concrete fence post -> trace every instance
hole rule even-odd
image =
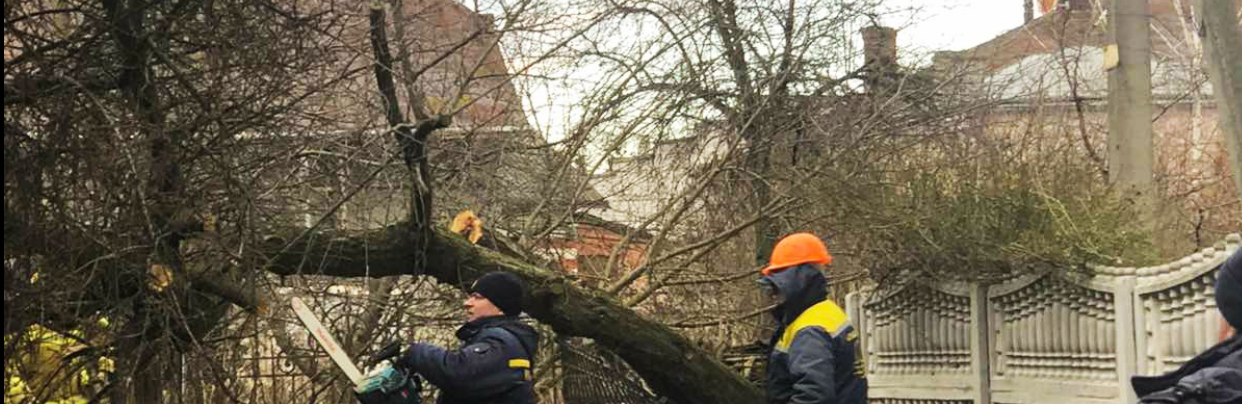
[[[1135,294],[1136,282],[1135,277],[1122,277],[1117,280],[1114,293],[1117,345],[1117,369],[1120,404],[1131,404],[1137,402],[1137,396],[1130,384],[1130,380],[1137,372],[1137,338]]]
[[[860,338],[856,341],[857,347],[856,352],[860,352],[863,357],[861,358],[866,364],[870,364],[867,358],[869,333],[866,327],[866,321],[863,308],[864,300],[864,295],[860,292],[855,291],[846,295],[846,310],[853,326]]]
[[[988,297],[988,286],[978,283],[971,283],[970,287],[971,339],[972,382],[974,391],[974,400],[976,404],[991,404],[991,357],[992,347],[989,336],[991,330],[989,320]]]

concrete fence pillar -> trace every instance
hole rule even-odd
[[[1117,280],[1114,294],[1115,304],[1117,363],[1118,386],[1120,390],[1119,398],[1119,404],[1131,404],[1137,402],[1137,397],[1129,381],[1137,372],[1138,353],[1137,348],[1136,321],[1137,313],[1135,289],[1136,281],[1134,277],[1122,277]]]
[[[974,403],[979,404],[991,404],[991,364],[992,348],[990,340],[990,329],[988,302],[988,286],[977,283],[970,284],[971,338],[972,385],[974,392]]]
[[[870,336],[866,324],[865,312],[863,306],[865,299],[864,295],[860,292],[855,291],[846,295],[846,310],[853,326],[859,335],[859,339],[856,341],[857,347],[856,352],[860,352],[862,359],[866,364],[870,364],[868,356],[868,341]]]

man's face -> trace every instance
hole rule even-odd
[[[779,305],[784,303],[785,297],[783,293],[770,282],[764,282],[760,284],[761,294],[763,298],[764,306]]]
[[[468,321],[473,321],[484,318],[503,315],[504,313],[487,298],[478,293],[471,293],[467,298],[463,305],[467,312]]]

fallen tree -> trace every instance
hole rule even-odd
[[[603,293],[577,286],[564,276],[491,250],[472,245],[462,237],[440,228],[427,244],[425,274],[445,283],[465,288],[481,275],[493,271],[504,271],[519,275],[527,285],[526,313],[561,334],[589,338],[623,358],[659,394],[681,404],[734,403],[762,403],[764,398],[761,392],[718,360],[663,324],[646,319]],[[268,249],[271,264],[266,270],[279,275],[318,275],[343,278],[382,277],[413,274],[411,255],[413,239],[403,225],[398,224],[379,230],[361,233],[323,233],[289,245],[280,238],[273,239]],[[305,257],[317,257],[313,273],[306,270]]]

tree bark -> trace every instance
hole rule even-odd
[[[1110,180],[1117,188],[1123,197],[1135,205],[1143,221],[1153,230],[1154,226],[1152,214],[1154,156],[1152,132],[1150,11],[1147,0],[1113,0],[1110,16],[1110,32],[1119,56],[1119,64],[1109,72],[1109,168]]]
[[[1217,104],[1221,132],[1225,137],[1230,156],[1230,161],[1236,194],[1242,199],[1242,31],[1239,27],[1240,23],[1237,17],[1237,2],[1230,0],[1198,0],[1203,21],[1202,42],[1209,69],[1209,74]]]
[[[750,183],[754,196],[751,206],[754,212],[761,212],[769,206],[772,200],[772,190],[768,182],[771,163],[770,158],[770,142],[766,139],[755,139],[750,142],[751,149],[747,153],[747,167],[755,177],[751,179]],[[759,220],[755,225],[754,244],[755,265],[760,266],[766,265],[779,235],[778,222],[773,218],[767,217]]]
[[[4,313],[4,335],[6,342],[9,336],[14,334],[15,329],[11,326],[16,322],[12,321],[15,312],[9,308],[14,307],[12,303],[12,293],[8,288],[18,285],[17,280],[10,266],[6,263],[4,267],[4,285],[6,285],[4,293],[4,305],[3,309]],[[6,234],[18,234],[16,233],[7,233],[7,223],[6,225]],[[8,357],[8,351],[6,350],[6,357]]]
[[[682,404],[763,403],[763,394],[712,356],[666,326],[646,319],[602,293],[580,288],[561,275],[473,245],[460,236],[438,229],[428,245],[426,274],[442,282],[464,288],[486,272],[499,271],[517,274],[527,285],[526,312],[542,323],[550,325],[558,334],[590,338],[620,356],[661,395]],[[410,262],[402,251],[408,250],[409,235],[404,225],[394,225],[386,229],[360,234],[341,234],[329,237],[308,237],[282,255],[273,256],[269,271],[283,275],[302,273],[302,252],[317,257],[327,257],[327,261],[314,263],[316,274],[339,277],[381,277],[409,273]],[[267,251],[275,252],[285,250],[275,243]],[[368,257],[369,273],[359,258]]]

